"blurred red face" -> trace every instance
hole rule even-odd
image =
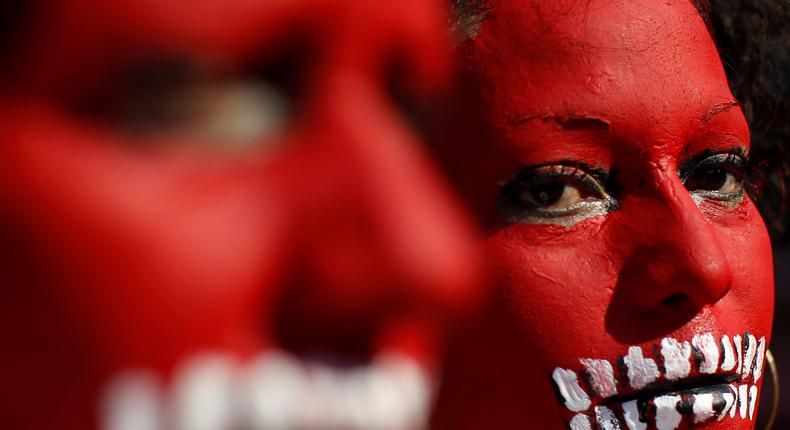
[[[348,0],[247,1],[78,0],[37,3],[0,98],[0,202],[3,236],[0,282],[7,296],[0,308],[4,336],[15,350],[1,361],[6,426],[21,429],[104,429],[341,428],[391,428],[414,426],[423,416],[428,392],[425,374],[436,354],[433,335],[477,301],[471,231],[419,148],[417,139],[393,104],[386,86],[389,71],[400,70],[405,88],[420,97],[440,85],[446,73],[445,18],[437,5],[421,0],[384,3]],[[323,364],[306,364],[271,351],[288,348],[302,359],[321,354]],[[370,366],[343,370],[324,364],[330,361],[365,363]]]
[[[438,428],[645,429],[665,430],[706,425],[718,429],[753,429],[773,308],[771,249],[763,222],[744,188],[744,167],[749,149],[749,129],[740,108],[731,95],[717,52],[703,22],[690,1],[508,1],[494,2],[478,33],[462,46],[468,75],[465,98],[476,101],[458,123],[478,126],[458,134],[474,141],[454,140],[465,163],[468,174],[461,178],[482,217],[492,228],[486,245],[487,259],[499,282],[496,305],[478,333],[456,346],[447,370],[436,421]]]

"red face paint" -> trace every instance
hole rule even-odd
[[[319,366],[308,382],[302,363],[265,353],[288,348],[301,359],[320,353],[345,360],[370,360],[380,371],[373,376],[418,382],[436,358],[445,325],[480,302],[471,229],[448,190],[419,149],[418,140],[387,95],[386,75],[398,61],[408,89],[421,96],[440,86],[447,72],[444,14],[432,2],[301,1],[114,1],[38,2],[0,100],[0,122],[4,137],[0,153],[0,199],[3,235],[0,282],[8,297],[2,303],[3,333],[13,350],[1,359],[5,427],[23,429],[132,429],[261,427],[285,421],[300,428],[321,428],[328,413],[343,410],[343,393],[313,398],[336,375]],[[286,114],[265,85],[273,64],[280,77],[297,78]],[[377,403],[358,421],[360,428],[377,428],[376,420],[391,418]],[[381,354],[393,351],[409,357],[407,365]],[[380,394],[363,392],[368,402]]]
[[[691,2],[613,1],[498,1],[486,13],[479,33],[462,44],[467,79],[461,95],[467,108],[453,124],[462,124],[451,149],[467,195],[491,229],[487,244],[487,260],[499,283],[495,306],[477,332],[454,347],[436,415],[436,428],[528,428],[543,429],[686,428],[702,421],[717,429],[752,429],[754,397],[761,383],[764,348],[770,339],[773,306],[771,248],[762,219],[742,187],[743,162],[749,147],[749,131],[742,112],[732,98],[714,43]]]

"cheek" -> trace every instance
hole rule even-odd
[[[566,230],[555,226],[513,225],[489,239],[487,244],[491,261],[499,280],[501,298],[506,304],[507,315],[520,333],[520,341],[538,345],[539,355],[546,357],[569,357],[581,356],[580,349],[595,336],[606,336],[604,318],[617,277],[602,238],[596,239],[595,231],[601,219],[593,219]]]
[[[764,222],[751,200],[747,200],[736,212],[715,221],[720,235],[720,240],[733,274],[733,280],[731,289],[718,306],[730,319],[748,322],[755,333],[770,333],[774,306],[774,290],[773,261],[770,240]]]
[[[270,209],[278,206],[272,196],[262,191],[266,177],[248,174],[249,168],[232,163],[219,166],[170,155],[138,152],[118,146],[112,136],[88,133],[71,123],[40,114],[17,119],[8,129],[14,138],[3,148],[2,201],[14,211],[4,212],[3,228],[13,228],[19,245],[31,249],[15,269],[21,282],[47,295],[48,300],[72,318],[49,321],[54,325],[69,325],[71,331],[81,331],[102,353],[121,359],[134,359],[159,367],[175,359],[180,352],[199,346],[222,344],[229,329],[247,326],[245,319],[260,314],[270,292],[260,286],[275,284],[281,255],[279,231],[285,217]],[[249,345],[231,345],[235,350]]]

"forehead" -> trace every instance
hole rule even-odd
[[[484,24],[481,33],[468,46],[478,75],[500,94],[490,98],[496,114],[514,122],[525,116],[545,114],[579,114],[605,118],[612,123],[632,119],[636,113],[644,118],[690,117],[702,115],[712,107],[732,99],[716,49],[701,18],[692,4],[686,0],[671,2],[657,2],[650,0],[613,1],[609,0],[504,0],[497,3]]]
[[[257,0],[117,0],[109,2],[102,0],[72,0],[65,2],[53,0],[42,0],[43,7],[37,8],[35,35],[39,45],[56,49],[83,51],[103,40],[109,45],[168,51],[183,51],[206,55],[243,53],[266,43],[267,38],[276,38],[299,21],[307,27],[310,16],[320,16],[332,10],[326,1],[310,0],[261,1]]]

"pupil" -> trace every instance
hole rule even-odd
[[[702,171],[699,180],[699,188],[712,191],[721,189],[726,184],[727,178],[727,173],[724,169],[718,168],[709,168]]]
[[[565,183],[561,181],[552,181],[533,186],[529,191],[531,196],[538,204],[547,206],[556,203],[563,195],[565,188]]]

